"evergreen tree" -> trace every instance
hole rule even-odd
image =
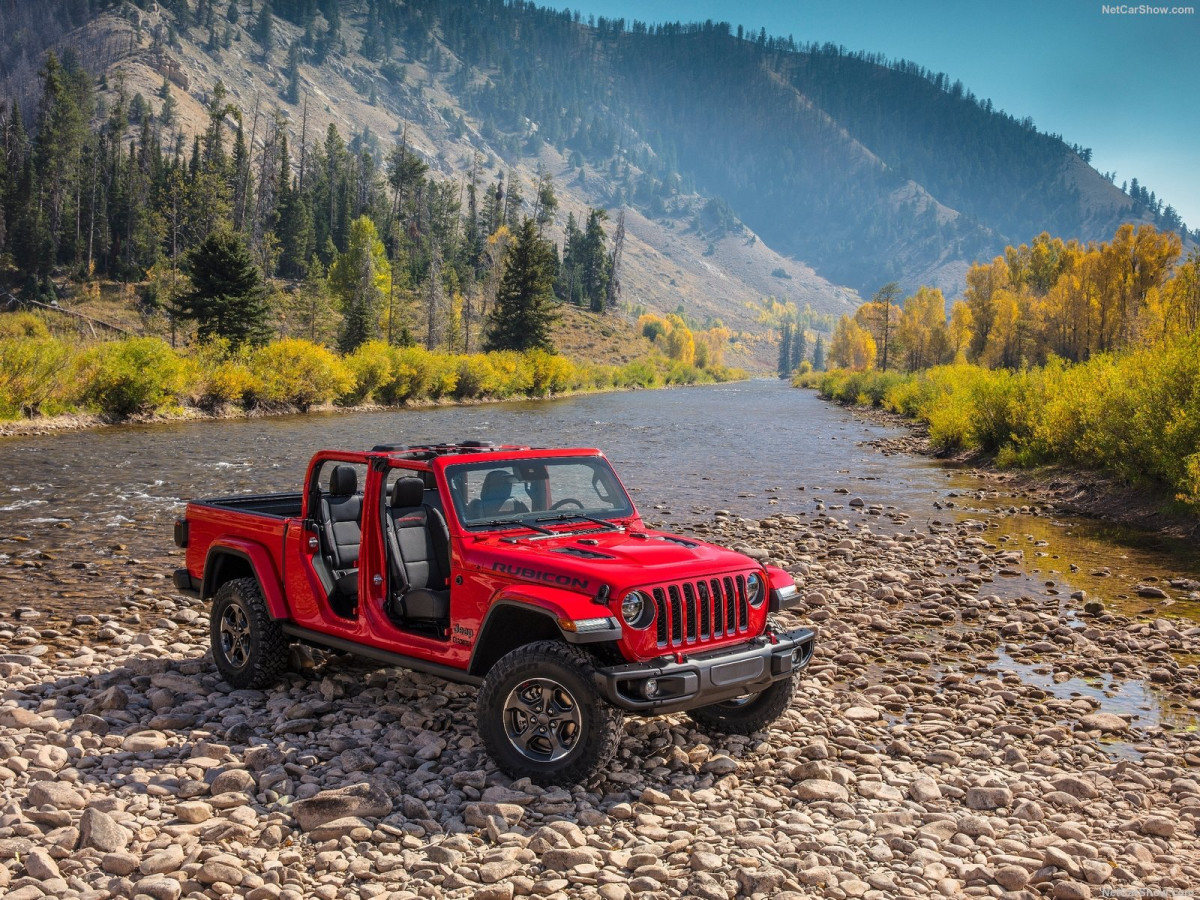
[[[784,322],[781,328],[781,333],[777,367],[778,375],[782,380],[787,378],[791,375],[792,343],[792,335],[793,327],[790,322]]]
[[[539,163],[537,171],[533,217],[539,229],[543,231],[545,227],[553,222],[559,204],[553,185],[553,178],[550,172]]]
[[[601,223],[608,218],[604,209],[594,209],[590,211],[583,237],[580,262],[582,294],[586,299],[592,312],[600,313],[605,312],[610,273],[610,259],[605,247],[606,235]]]
[[[815,342],[813,356],[813,367],[814,371],[824,371],[826,366],[825,357],[825,350],[823,340],[820,334],[818,334]]]
[[[552,349],[550,329],[557,317],[552,292],[555,253],[553,245],[538,234],[536,223],[527,217],[516,232],[516,239],[510,253],[491,316],[484,350],[513,350]]]
[[[578,226],[573,212],[570,212],[567,220],[562,260],[555,283],[555,294],[561,301],[578,305],[582,303],[581,287],[582,281],[582,250],[584,235]]]
[[[301,278],[305,276],[307,267],[316,247],[312,215],[306,195],[298,191],[288,189],[283,193],[279,203],[277,233],[280,243],[279,274],[286,278]]]
[[[272,6],[271,0],[264,0],[253,30],[254,36],[262,48],[265,57],[269,57],[274,43],[274,36]]]
[[[192,291],[181,298],[180,311],[184,317],[196,320],[198,339],[225,338],[233,345],[264,343],[270,336],[266,292],[262,277],[243,241],[229,230],[220,230],[209,235],[189,256]]]
[[[789,373],[795,371],[805,359],[807,354],[807,342],[805,330],[802,326],[797,325],[792,334],[791,351],[791,359],[789,365]]]
[[[524,203],[520,181],[510,169],[507,178],[507,192],[503,198],[503,217],[502,221],[515,231],[519,228],[522,218],[522,210]]]
[[[352,222],[347,251],[338,256],[329,273],[329,287],[334,296],[340,299],[345,320],[338,341],[342,352],[351,352],[366,341],[378,339],[380,335],[379,320],[384,301],[390,290],[391,273],[385,251],[374,224],[368,217],[362,216]]]
[[[297,104],[300,99],[300,64],[302,57],[302,50],[299,39],[292,44],[288,54],[286,75],[287,79],[287,86],[285,92],[285,99],[292,104]]]

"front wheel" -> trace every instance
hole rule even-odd
[[[528,777],[537,784],[577,783],[585,780],[611,759],[617,749],[622,731],[623,712],[609,704],[594,685],[592,660],[586,653],[558,641],[540,641],[518,648],[500,659],[485,678],[477,703],[479,731],[487,749],[500,768],[514,778]]]
[[[213,599],[210,623],[211,648],[216,667],[227,682],[236,688],[263,688],[274,684],[286,668],[288,661],[288,641],[278,623],[271,617],[256,579],[242,578],[226,582],[218,590]]]
[[[793,696],[795,679],[793,675],[774,682],[763,691],[697,708],[686,712],[694,723],[706,732],[747,735],[764,728],[775,720],[787,709]]]

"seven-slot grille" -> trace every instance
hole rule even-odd
[[[710,640],[747,631],[749,626],[749,613],[745,575],[728,575],[654,587],[650,592],[655,605],[655,622],[658,647],[676,647]]]

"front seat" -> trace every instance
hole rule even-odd
[[[334,592],[336,598],[352,603],[357,600],[358,585],[357,580],[361,535],[362,498],[357,492],[357,472],[350,465],[337,465],[331,471],[328,484],[328,493],[321,499],[322,519],[326,552],[335,581]]]
[[[401,619],[444,622],[449,620],[449,536],[447,524],[439,511],[424,504],[424,483],[420,477],[401,477],[394,483],[390,494],[388,515],[390,552],[394,571],[401,583],[390,604],[390,612]]]
[[[468,505],[467,516],[472,519],[479,519],[502,515],[529,512],[528,507],[521,501],[512,499],[512,489],[516,479],[512,474],[504,470],[497,469],[489,472],[484,479],[479,498]]]

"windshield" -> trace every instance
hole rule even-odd
[[[476,462],[446,467],[446,474],[454,507],[461,522],[467,526],[518,524],[535,527],[534,523],[578,520],[623,518],[633,514],[632,504],[606,460],[595,457],[566,457],[560,458]]]

